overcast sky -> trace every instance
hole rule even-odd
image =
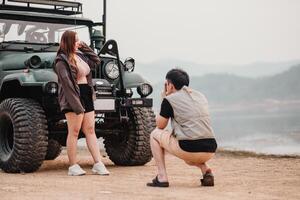
[[[141,62],[149,62],[161,59],[177,58],[182,60],[205,64],[246,64],[259,61],[275,62],[279,61],[296,60],[300,59],[300,0],[294,0],[175,0],[107,0],[108,19],[107,32],[108,38],[112,38],[118,41],[122,57],[132,56]],[[102,0],[81,0],[84,4],[84,16],[100,22],[102,9]]]

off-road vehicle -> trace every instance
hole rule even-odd
[[[53,64],[62,34],[67,30],[72,30],[76,31],[80,39],[85,41],[100,56],[101,62],[93,71],[93,82],[96,93],[95,108],[95,126],[97,138],[103,137],[106,151],[110,159],[117,165],[142,165],[148,162],[152,157],[150,149],[149,136],[155,125],[154,114],[152,110],[152,99],[147,97],[152,93],[152,86],[140,75],[134,72],[135,63],[133,58],[128,58],[124,62],[120,60],[117,43],[113,40],[106,41],[106,0],[103,0],[103,13],[101,22],[96,23],[82,16],[82,3],[67,1],[23,0],[3,0],[0,6],[0,148],[0,167],[3,171],[12,173],[25,172],[32,172],[38,170],[44,160],[54,159],[60,154],[62,146],[66,146],[67,126],[64,115],[60,110],[57,97],[58,84],[56,75],[53,69]],[[80,137],[85,136],[80,132]]]

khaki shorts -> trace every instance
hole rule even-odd
[[[199,152],[188,152],[181,149],[179,145],[178,140],[173,136],[171,132],[164,130],[159,129],[155,129],[152,133],[152,137],[159,142],[160,146],[168,152],[173,155],[185,161],[186,163],[191,164],[200,164],[204,163],[213,157],[215,153]]]

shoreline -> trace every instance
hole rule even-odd
[[[273,154],[259,153],[251,151],[241,150],[234,150],[219,148],[216,153],[217,154],[232,156],[243,157],[247,157],[264,158],[291,158],[300,159],[300,155],[294,154],[288,155],[290,154],[281,154],[283,155],[277,154]]]

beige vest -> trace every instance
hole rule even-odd
[[[214,138],[214,134],[212,129],[211,124],[208,108],[208,102],[205,96],[201,93],[184,86],[182,89],[165,97],[168,100],[172,107],[174,112],[174,118],[171,119],[171,124],[173,131],[173,133],[178,140],[194,140],[199,139]]]

